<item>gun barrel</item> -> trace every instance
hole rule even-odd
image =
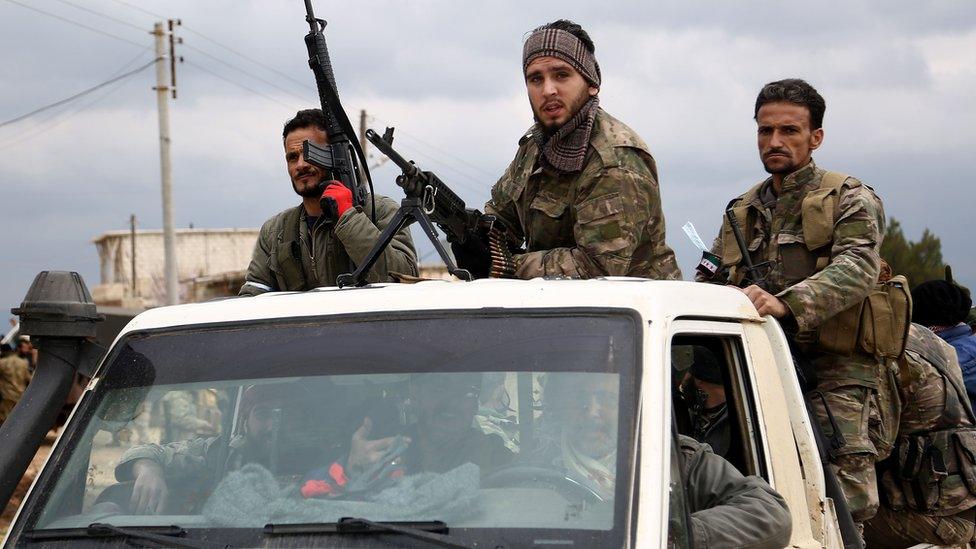
[[[305,5],[307,14],[306,20],[309,23],[311,32],[314,33],[318,31],[312,7],[311,0],[304,0]]]
[[[366,139],[376,147],[381,152],[390,159],[401,169],[403,173],[409,177],[414,177],[419,171],[418,167],[405,159],[397,152],[381,136],[371,129],[367,129],[365,133]]]

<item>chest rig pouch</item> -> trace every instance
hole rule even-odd
[[[947,371],[953,364],[940,355],[928,356],[922,355],[923,359],[935,367],[943,377],[946,397],[941,428],[932,431],[900,435],[890,457],[880,464],[880,489],[888,504],[895,511],[906,509],[930,515],[947,516],[971,508],[976,502],[976,423],[965,389]]]

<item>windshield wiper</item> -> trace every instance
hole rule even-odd
[[[92,523],[88,527],[74,528],[42,529],[25,532],[24,537],[31,540],[41,540],[75,538],[121,537],[132,539],[141,539],[154,542],[161,546],[183,548],[202,549],[219,548],[224,549],[231,546],[206,542],[201,540],[181,539],[187,533],[185,529],[175,525],[171,526],[164,526],[120,527],[107,523]]]
[[[329,533],[336,534],[360,534],[393,533],[428,542],[434,545],[445,547],[470,549],[465,545],[453,540],[448,536],[449,530],[446,524],[441,521],[411,522],[377,522],[363,518],[345,517],[334,523],[267,524],[264,528],[265,535],[292,535]]]

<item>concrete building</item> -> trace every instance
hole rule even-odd
[[[164,254],[162,230],[138,230],[135,234],[135,282],[133,286],[132,242],[130,230],[107,231],[93,240],[99,254],[101,278],[100,284],[91,289],[94,300],[99,307],[121,307],[134,312],[165,304]],[[255,229],[176,229],[176,241],[180,302],[200,302],[215,298],[236,295],[243,282],[245,271],[250,261],[259,230]],[[441,263],[420,265],[420,278],[456,280]]]
[[[92,289],[93,297],[98,305],[143,309],[165,304],[165,295],[163,235],[161,230],[138,230],[135,234],[135,263],[133,268],[132,255],[132,242],[130,230],[108,231],[94,239],[100,259],[101,283]],[[258,234],[258,228],[249,229],[176,229],[177,262],[181,302],[196,302],[227,295],[235,295],[243,280],[243,274],[250,260]]]

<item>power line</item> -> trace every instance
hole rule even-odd
[[[247,55],[238,50],[219,41],[187,25],[182,25],[183,29],[253,64],[271,72],[304,88],[313,91],[317,91],[315,87],[297,79],[290,75],[272,66]],[[150,16],[161,19],[167,18],[160,14],[152,12],[134,4],[121,0],[112,0],[116,3]]]
[[[199,53],[221,64],[256,80],[258,80],[278,90],[288,94],[304,102],[308,102],[308,98],[296,94],[291,91],[281,87],[270,81],[245,70],[204,51],[189,44],[184,43],[183,46]]]
[[[450,157],[463,164],[482,173],[491,178],[497,178],[498,175],[476,165],[471,163],[464,159],[423,140],[416,136],[398,129],[396,134],[405,136],[426,146],[440,153]],[[379,122],[387,126],[390,124],[382,119],[371,116],[374,122]]]
[[[143,8],[121,0],[112,0],[119,4],[159,19],[169,19],[164,16],[147,10]]]
[[[119,40],[142,48],[144,45],[125,38],[84,24],[73,20],[23,3],[16,0],[6,0],[6,1],[30,10],[40,13],[99,34],[105,36]]]
[[[132,28],[144,32],[144,28],[132,23],[106,14],[81,5],[76,4],[67,0],[55,0],[61,3],[92,14]]]
[[[260,96],[274,102],[291,110],[298,110],[294,106],[286,104],[272,97],[231,79],[209,70],[200,65],[189,61],[185,61],[186,65],[194,67],[212,76],[241,88],[249,92]]]
[[[191,28],[184,25],[184,30],[188,31],[238,56],[245,60],[274,73],[307,89],[317,92],[316,88],[289,75],[288,74],[248,56]]]
[[[53,123],[47,126],[38,129],[32,133],[18,135],[11,139],[0,143],[0,150],[5,150],[24,143],[42,135],[66,122],[78,114],[85,111],[125,86],[130,80],[124,80],[116,83],[114,87],[109,88],[104,94],[97,96],[77,109],[69,113]]]
[[[120,89],[128,80],[117,82],[116,87],[111,87],[104,93],[65,115],[56,111],[45,117],[41,117],[39,125],[23,131],[11,139],[0,142],[0,150],[6,149],[39,136],[59,126],[76,115],[86,110],[109,95]],[[153,47],[148,46],[110,76],[114,77],[120,75],[132,66]],[[62,115],[61,119],[49,125],[44,125]]]
[[[28,113],[0,123],[0,127],[6,126],[25,119],[39,113],[64,104],[83,96],[112,83],[135,74],[153,65],[159,59],[154,59],[140,67],[108,80],[90,88],[66,98],[34,110]]]

